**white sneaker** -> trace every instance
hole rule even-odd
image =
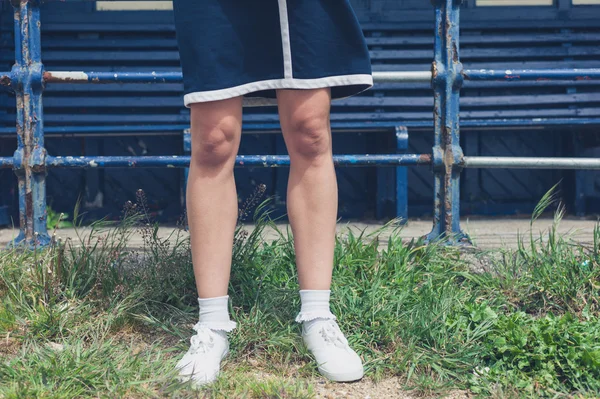
[[[207,384],[214,381],[218,376],[222,359],[229,353],[229,342],[225,331],[213,330],[198,323],[193,328],[197,333],[190,338],[191,345],[188,351],[178,363],[176,367],[179,371],[179,380],[185,382],[191,379],[195,386]]]
[[[359,380],[363,377],[363,367],[361,359],[355,351],[350,348],[346,339],[335,320],[327,319],[302,323],[302,336],[305,344],[315,358],[318,364],[318,369],[321,374],[332,381],[343,382]]]

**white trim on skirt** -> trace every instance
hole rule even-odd
[[[373,77],[369,74],[356,74],[352,75],[342,75],[311,79],[276,79],[253,82],[229,88],[217,90],[196,92],[189,93],[184,96],[184,105],[189,108],[192,103],[223,100],[240,96],[258,91],[284,89],[314,89],[338,86],[363,85],[373,86]],[[242,100],[244,105],[249,106],[276,105],[278,101],[274,98],[254,97],[246,97]]]
[[[288,13],[287,6],[287,0],[279,0],[280,23],[282,42],[282,46],[284,62],[284,77],[287,79],[292,79],[293,77],[292,55]]]

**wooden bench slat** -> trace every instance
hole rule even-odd
[[[178,71],[179,63],[174,28],[171,23],[125,23],[123,14],[113,23],[107,13],[92,23],[85,22],[69,24],[43,23],[43,57],[47,70],[136,71]],[[575,68],[600,67],[600,60],[597,56],[600,39],[600,28],[589,24],[556,24],[543,22],[543,27],[519,23],[498,25],[481,21],[461,25],[461,56],[465,69],[500,69]],[[127,123],[174,122],[187,120],[187,112],[182,106],[182,84],[143,84],[71,85],[50,84],[47,88],[44,101],[47,123]],[[474,119],[572,117],[597,116],[600,99],[600,82],[513,82],[465,82],[461,102],[461,118]],[[379,84],[362,95],[333,103],[332,121],[431,120],[433,100],[429,83]],[[433,56],[431,31],[433,24],[420,22],[412,24],[364,24],[364,29],[371,52],[375,71],[400,71],[429,70]],[[247,109],[246,115],[256,121],[278,121],[275,107],[263,109],[270,114],[261,114],[259,109]],[[568,93],[566,89],[579,87],[585,92]],[[6,51],[0,59],[12,62]],[[574,31],[560,32],[563,27],[572,27]],[[2,42],[9,46],[13,45],[5,36]],[[114,108],[121,108],[123,114],[114,114]],[[9,109],[14,110],[14,99],[10,99]],[[563,43],[577,43],[572,46],[563,46]],[[11,33],[4,25],[0,30]]]
[[[157,61],[179,63],[179,54],[177,50],[168,51],[161,48],[161,50],[95,51],[50,51],[43,53],[43,61],[74,61],[79,63],[94,62],[112,63],[125,62],[150,62]],[[518,58],[543,58],[547,59],[583,56],[598,56],[598,46],[583,46],[579,47],[526,48],[465,49],[461,50],[461,58],[465,63],[472,59],[500,59],[509,61]],[[373,50],[369,53],[374,61],[428,60],[433,58],[433,50]],[[6,53],[1,56],[0,61],[12,61],[15,56]]]
[[[460,54],[462,62],[467,62],[471,59],[480,59],[480,58],[509,60],[517,58],[551,58],[564,57],[587,56],[594,56],[598,55],[598,46],[562,47],[557,46],[548,48],[529,47],[519,48],[496,48],[492,49],[486,48],[473,48],[461,49]],[[427,59],[433,56],[432,50],[371,50],[371,56],[373,60],[394,60],[417,59]]]
[[[78,15],[78,21],[65,24],[63,16],[58,8],[61,4],[56,2],[52,2],[42,8],[42,23],[46,31],[61,32],[78,32],[102,29],[108,31],[114,30],[125,31],[150,31],[171,32],[175,29],[172,23],[172,12],[129,12],[125,11],[117,13],[90,13]],[[513,20],[488,20],[462,19],[461,28],[463,32],[479,30],[489,30],[503,31],[509,29],[525,33],[534,31],[569,28],[573,29],[595,27],[597,22],[592,19],[571,19],[541,20],[533,18],[517,18]],[[421,32],[425,34],[430,33],[434,26],[433,19],[428,20],[417,20],[397,22],[364,22],[360,25],[366,33],[377,32]],[[138,23],[131,17],[143,15],[145,20],[151,22]],[[7,31],[11,27],[4,26]],[[54,11],[52,15],[47,11]],[[432,15],[428,11],[426,15]]]
[[[500,89],[544,90],[558,89],[565,90],[569,87],[578,87],[582,86],[600,91],[600,81],[504,81],[500,87],[498,82],[474,81],[466,81],[463,87],[463,95],[469,96],[472,91],[481,89],[483,93]],[[128,95],[132,93],[142,93],[155,92],[155,95],[169,95],[182,96],[183,85],[178,83],[161,83],[147,84],[141,83],[139,84],[105,84],[95,85],[93,91],[99,93],[108,93],[113,92],[117,95]],[[368,96],[380,93],[386,94],[390,92],[401,93],[405,92],[409,95],[415,90],[424,90],[431,92],[430,83],[404,83],[400,84],[388,83],[378,83],[371,89],[363,93],[362,96]],[[65,84],[53,83],[46,86],[45,95],[57,93],[75,93],[90,92],[90,84]]]
[[[541,21],[533,19],[521,18],[517,18],[513,20],[463,20],[461,22],[460,28],[462,32],[473,31],[497,31],[501,32],[512,31],[517,31],[523,33],[534,33],[541,30],[566,29],[587,29],[597,27],[597,21],[593,19],[567,20],[558,19],[554,20],[549,19]],[[434,27],[433,19],[432,21],[421,21],[397,23],[391,22],[365,22],[360,25],[364,31],[388,32],[397,32],[408,31],[412,32],[419,31],[431,32]]]
[[[179,71],[178,66],[156,65],[149,66],[147,65],[100,65],[96,64],[90,65],[85,65],[55,61],[43,60],[47,71],[101,71],[124,72],[138,71],[142,72],[161,71]],[[549,69],[549,61],[521,61],[499,62],[467,61],[463,63],[464,69],[492,69],[496,70],[517,69]],[[419,60],[418,62],[405,62],[401,64],[373,62],[373,71],[430,71],[431,67],[431,61],[424,62]],[[552,62],[552,67],[557,68],[596,68],[600,67],[600,60],[557,60]],[[505,82],[495,82],[500,86]]]
[[[42,21],[45,31],[62,32],[80,32],[101,30],[106,31],[139,31],[174,32],[173,23],[163,23],[172,13],[168,12],[162,13],[154,12],[156,15],[154,23],[132,23],[128,15],[138,15],[142,12],[119,12],[117,16],[109,15],[114,13],[91,13],[87,15],[81,15],[80,21],[74,23],[54,22],[56,17],[47,15],[42,9]],[[466,32],[472,30],[504,30],[509,29],[523,32],[540,30],[561,29],[571,28],[571,29],[595,27],[597,22],[593,19],[569,20],[540,20],[520,18],[513,20],[500,20],[496,21],[490,20],[464,20],[461,24],[461,31]],[[423,32],[423,34],[431,33],[434,27],[433,19],[429,21],[418,21],[397,23],[389,22],[364,22],[360,25],[366,33],[375,32]]]
[[[104,96],[78,97],[76,102],[70,97],[63,97],[45,96],[44,105],[45,109],[56,108],[112,108],[129,107],[138,109],[145,108],[178,108],[182,106],[181,98],[170,96],[143,96],[126,96],[108,97]],[[463,96],[460,100],[461,107],[475,108],[494,107],[561,105],[584,105],[588,103],[600,103],[600,93],[574,93],[573,94],[523,95],[469,97]],[[390,97],[376,97],[356,96],[333,102],[333,106],[338,108],[365,107],[385,109],[401,107],[406,108],[421,108],[434,106],[432,96],[422,97]]]
[[[111,48],[128,49],[134,48],[169,49],[177,49],[177,43],[175,38],[131,38],[126,36],[120,37],[103,37],[96,39],[79,38],[75,40],[65,40],[65,38],[58,38],[54,35],[46,34],[50,38],[42,37],[42,51],[53,49],[107,49]],[[548,44],[577,43],[595,43],[600,44],[600,33],[547,33],[543,34],[523,35],[460,35],[461,46],[473,45],[510,44]],[[404,46],[415,46],[432,47],[434,38],[430,35],[419,36],[375,37],[366,37],[367,44],[372,47],[381,46],[399,47]],[[5,38],[0,40],[0,46],[5,49],[14,48],[13,40]],[[121,34],[118,30],[114,34]],[[502,46],[497,50],[502,51]]]
[[[138,23],[111,23],[110,19],[110,15],[103,15],[99,13],[95,13],[93,17],[94,21],[91,23],[80,24],[82,23],[45,23],[42,16],[42,30],[46,32],[73,32],[77,33],[90,32],[140,32],[163,33],[175,33],[175,28],[173,23],[158,23],[154,24]]]
[[[140,124],[163,123],[189,123],[189,115],[183,114],[131,114],[127,113],[121,114],[113,114],[103,113],[82,115],[69,113],[61,114],[48,113],[45,117],[45,126],[81,124],[87,125],[104,124],[108,121],[112,124]],[[527,109],[521,110],[504,110],[464,111],[460,113],[461,120],[475,119],[479,120],[484,119],[490,120],[505,119],[528,119],[537,118],[542,119],[584,117],[600,117],[600,107],[574,109],[560,108],[552,110],[551,114],[546,110]],[[345,121],[393,121],[400,125],[405,121],[432,121],[432,112],[394,112],[392,113],[368,113],[332,114],[332,120]],[[14,115],[0,115],[0,124],[4,126],[14,126]],[[263,122],[276,122],[278,116],[274,113],[261,116],[259,120]]]
[[[561,43],[590,43],[600,43],[600,33],[540,33],[542,34],[522,35],[514,35],[510,34],[500,35],[490,35],[486,34],[478,35],[461,34],[459,39],[461,47],[465,45],[483,44],[487,45],[492,44],[506,44]],[[370,37],[366,39],[369,46],[394,46],[417,45],[433,45],[433,37],[429,36],[399,36],[397,37]]]
[[[496,70],[519,69],[549,69],[551,64],[547,61],[521,61],[499,62],[488,62],[480,61],[476,62],[470,61],[463,62],[464,69],[489,69]],[[385,63],[373,63],[373,71],[401,71],[428,70],[432,64],[416,63],[407,63],[400,64]],[[600,60],[570,60],[568,61],[552,61],[551,66],[555,68],[596,68],[600,67]],[[498,85],[501,86],[502,82],[498,82]]]
[[[565,90],[570,87],[583,87],[600,92],[600,82],[592,81],[515,81],[502,82],[500,88],[498,82],[468,81],[464,84],[462,96],[471,96],[486,95],[486,92],[509,89],[519,90],[536,90],[543,91],[555,89]],[[156,83],[152,84],[107,84],[95,85],[93,91],[97,93],[112,93],[116,96],[128,96],[137,93],[151,93],[155,95],[182,97],[183,85],[175,83]],[[430,83],[414,83],[402,84],[378,83],[371,89],[363,93],[362,96],[369,96],[381,93],[386,94],[393,91],[397,97],[402,92],[411,95],[416,90],[431,92]],[[81,95],[78,93],[90,93],[90,84],[62,84],[54,83],[46,85],[45,96],[63,93],[73,93],[73,95]],[[472,93],[475,89],[478,93]]]

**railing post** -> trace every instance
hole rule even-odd
[[[399,218],[402,224],[406,224],[408,220],[408,174],[407,167],[396,167],[396,182],[395,186],[396,190],[395,196],[396,198],[396,217]],[[398,126],[396,129],[396,153],[406,153],[409,138],[408,129],[404,126]]]
[[[50,241],[46,226],[46,152],[44,145],[42,99],[43,85],[43,66],[41,60],[41,45],[39,0],[12,0],[15,23],[15,51],[16,61],[12,69],[12,85],[16,93],[17,119],[16,123],[18,146],[14,154],[14,164],[13,168],[18,179],[20,226],[19,235],[7,246],[25,245],[30,248],[47,245]]]
[[[459,126],[459,100],[462,83],[462,65],[459,58],[459,13],[462,0],[432,0],[435,10],[436,23],[434,47],[434,61],[432,65],[432,86],[434,93],[434,136],[433,159],[434,185],[434,207],[433,228],[427,237],[427,241],[441,239],[450,244],[468,243],[470,239],[460,230],[460,174],[463,167],[463,153],[460,145]]]

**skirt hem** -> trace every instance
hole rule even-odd
[[[184,104],[188,109],[192,103],[215,101],[228,99],[260,91],[283,89],[313,89],[329,87],[348,86],[367,86],[359,89],[350,95],[357,94],[373,86],[373,79],[371,74],[354,74],[350,75],[342,75],[311,79],[304,79],[290,78],[276,79],[253,82],[229,88],[217,90],[192,92],[184,95]],[[246,106],[253,106],[276,105],[278,99],[266,97],[245,97],[242,103]],[[332,97],[333,100],[338,99],[343,97]]]

